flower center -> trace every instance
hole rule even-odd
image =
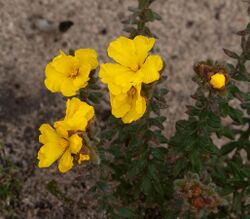
[[[129,96],[134,96],[135,95],[137,91],[135,87],[133,85],[127,93]]]
[[[138,64],[133,64],[135,65],[131,66],[131,69],[136,72],[140,67]]]
[[[76,78],[78,76],[79,72],[79,67],[75,65],[76,66],[73,66],[70,72],[68,77],[71,78]]]
[[[69,141],[63,138],[60,139],[60,144],[59,142],[60,146],[61,146],[66,149],[68,146],[69,148]]]

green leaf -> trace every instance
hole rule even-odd
[[[215,128],[215,129],[220,128],[221,124],[221,122],[220,117],[215,115],[215,114],[210,113],[209,116],[208,120],[207,118],[207,123],[210,127]]]
[[[137,29],[136,29],[133,27],[126,27],[122,30],[131,34],[133,34],[137,33]]]
[[[231,51],[227,49],[223,49],[224,53],[231,58],[235,59],[239,59],[239,57],[236,53]]]
[[[151,192],[152,186],[151,179],[146,175],[144,175],[142,179],[141,185],[142,187],[143,192],[147,195],[149,195]]]
[[[110,140],[111,140],[114,135],[115,135],[118,130],[111,128],[109,128],[101,132],[101,139]]]
[[[216,131],[217,136],[220,138],[222,136],[224,136],[232,140],[234,140],[235,136],[235,132],[229,127],[221,127],[220,129]]]
[[[243,113],[241,111],[230,106],[229,105],[227,102],[221,102],[220,105],[221,112],[223,116],[229,115],[233,120],[241,124],[243,123]]]
[[[157,168],[155,164],[154,163],[150,163],[148,167],[148,171],[150,175],[154,180],[154,181],[159,183],[160,181],[160,176]]]
[[[240,64],[239,66],[239,70],[241,74],[244,74],[246,72],[246,68],[245,68],[244,64]]]
[[[224,156],[225,155],[231,152],[236,148],[238,147],[238,142],[233,142],[229,143],[223,146],[222,147],[220,151],[220,154]]]
[[[176,160],[178,161],[174,164],[173,171],[174,176],[177,177],[180,173],[181,171],[188,167],[187,164],[186,160],[184,159],[180,159],[182,160]]]
[[[160,144],[167,144],[168,143],[168,139],[163,135],[162,135],[161,131],[154,131],[153,133],[155,138],[159,141]]]
[[[160,111],[160,106],[158,102],[156,101],[152,101],[150,104],[151,109],[156,115],[160,116],[161,112]]]
[[[155,20],[161,20],[162,19],[161,16],[157,13],[153,11],[153,16]]]
[[[122,207],[118,209],[119,215],[123,217],[124,218],[137,218],[137,214],[132,210],[128,208]]]
[[[218,154],[219,153],[219,149],[212,143],[206,143],[202,145],[202,148],[206,150],[204,151],[206,151],[212,154]]]
[[[232,206],[234,211],[236,211],[238,213],[242,212],[241,211],[241,205],[242,197],[242,193],[238,192],[234,192],[233,200],[233,204]]]
[[[141,160],[136,160],[131,163],[130,168],[128,168],[127,176],[131,179],[136,176],[141,172],[143,171],[145,164],[145,160],[143,159],[139,159]]]
[[[159,19],[159,15],[155,13],[150,9],[146,9],[145,11],[144,9],[144,14],[146,22],[148,21],[152,21],[151,22],[155,20],[158,20]]]
[[[201,171],[202,166],[200,158],[200,155],[198,151],[191,151],[189,156],[190,160],[192,166],[194,171],[198,173]]]
[[[165,160],[164,159],[167,153],[167,149],[163,147],[159,147],[161,148],[153,148],[151,149],[151,153],[155,159],[161,160]]]
[[[151,126],[155,126],[162,130],[164,129],[163,123],[166,119],[165,117],[161,116],[160,117],[150,118],[148,120],[149,125]]]
[[[245,59],[250,60],[250,52],[248,52],[244,55]]]
[[[119,159],[123,157],[122,155],[122,151],[120,149],[118,144],[114,144],[110,146],[111,147],[107,149],[107,151],[114,155],[116,159]]]
[[[235,108],[229,106],[228,111],[228,115],[235,121],[240,123],[241,125],[243,122],[243,114],[240,110],[236,109],[233,109]]]

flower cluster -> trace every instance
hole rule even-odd
[[[142,84],[149,84],[159,80],[161,71],[163,67],[163,61],[159,55],[148,55],[155,42],[155,38],[149,38],[142,36],[137,36],[132,40],[122,36],[109,44],[108,51],[108,55],[117,62],[116,64],[108,63],[101,65],[99,75],[103,83],[107,84],[110,92],[110,100],[112,109],[112,113],[116,118],[121,118],[124,123],[130,123],[137,120],[143,116],[146,110],[147,97],[142,93]],[[87,145],[83,136],[86,130],[87,125],[94,115],[94,108],[86,103],[75,97],[68,100],[65,118],[54,123],[53,127],[48,124],[41,125],[40,130],[41,134],[39,140],[43,145],[38,152],[39,168],[50,167],[56,160],[59,160],[58,168],[60,172],[66,172],[72,168],[75,160],[80,164],[82,161],[90,159],[89,152],[90,145]],[[45,82],[45,86],[52,92],[60,92],[67,97],[75,96],[79,90],[86,87],[90,78],[91,71],[97,68],[98,64],[97,55],[95,51],[91,49],[79,49],[74,52],[74,55],[67,55],[61,51],[46,67],[45,71],[46,75]]]
[[[160,72],[163,67],[163,61],[159,55],[148,55],[149,51],[153,48],[155,42],[155,38],[149,38],[139,35],[133,39],[129,39],[123,36],[110,43],[108,50],[108,56],[118,63],[109,63],[101,64],[99,76],[102,82],[108,85],[108,87],[110,94],[110,99],[112,110],[112,114],[117,118],[121,118],[124,123],[130,123],[137,120],[143,116],[146,110],[146,98],[142,92],[142,84],[149,84],[160,79]]]
[[[67,100],[66,107],[66,114],[63,119],[54,123],[53,127],[48,124],[42,124],[40,128],[41,135],[39,137],[39,142],[43,145],[38,152],[38,168],[45,168],[51,166],[55,161],[59,160],[58,164],[58,168],[60,172],[64,173],[70,170],[73,166],[75,161],[79,164],[86,160],[90,160],[90,145],[87,145],[83,136],[90,121],[94,116],[94,108],[86,103],[75,97]],[[74,56],[65,54],[61,51],[59,55],[54,58],[46,67],[45,72],[46,73],[45,86],[52,92],[60,92],[65,96],[75,96],[78,90],[87,86],[91,71],[98,67],[97,55],[95,51],[91,49],[80,49],[75,51]]]
[[[82,136],[87,126],[89,121],[93,118],[94,114],[94,108],[86,103],[81,101],[77,98],[72,98],[67,101],[67,107],[65,119],[55,122],[53,127],[48,124],[41,125],[40,130],[41,134],[39,137],[39,142],[43,144],[38,153],[39,167],[43,168],[51,166],[55,161],[59,159],[58,168],[60,172],[64,173],[70,170],[73,166],[73,161],[76,160],[80,164],[84,160],[89,160],[88,146],[86,145]]]

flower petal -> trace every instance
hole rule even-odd
[[[138,58],[138,60],[141,67],[143,63],[144,63],[146,58],[147,58],[148,54],[148,53],[152,48],[154,46],[155,40],[154,38],[150,38],[140,35],[139,35],[135,37],[134,40],[136,51]]]
[[[113,114],[116,118],[120,118],[122,117],[129,111],[131,107],[129,101],[128,103],[128,98],[127,93],[123,93],[119,95],[114,95],[110,94],[110,100],[112,111],[112,116]]]
[[[74,57],[70,55],[66,55],[63,53],[61,53],[61,54],[55,57],[51,63],[51,64],[55,69],[57,71],[66,75],[68,75],[72,70],[72,66],[79,65],[78,60]]]
[[[90,119],[91,120],[93,118],[94,114],[94,108],[86,103],[77,98],[72,98],[67,101],[66,108],[66,115],[64,121],[70,128],[70,130],[78,131],[84,131]]]
[[[138,35],[140,36],[137,36],[132,40],[123,36],[120,37],[114,41],[110,43],[109,47],[108,48],[108,55],[114,60],[120,64],[124,66],[128,67],[134,71],[137,71],[139,67],[143,64],[145,60],[148,55],[148,53],[152,48],[155,42],[155,38],[149,38],[144,36]]]
[[[91,68],[91,70],[96,69],[98,65],[97,54],[95,50],[88,48],[84,48],[86,49],[79,49],[75,51],[75,57],[79,59],[81,63],[86,64],[84,63],[89,64],[90,64]]]
[[[45,144],[49,142],[57,143],[58,142],[60,138],[54,129],[48,124],[42,124],[39,129],[39,130],[41,133],[41,135],[39,137],[39,142],[43,144]]]
[[[82,138],[77,135],[79,134],[75,134],[73,135],[69,138],[70,146],[71,153],[76,154],[81,150],[82,146]]]
[[[146,99],[143,97],[142,97],[140,93],[141,89],[141,85],[138,85],[134,87],[137,91],[135,95],[132,96],[130,104],[131,106],[130,110],[122,117],[122,121],[125,123],[130,123],[139,119],[143,116],[146,110]]]
[[[71,154],[70,149],[67,149],[60,159],[59,161],[58,168],[61,173],[64,173],[70,170],[73,166],[73,158]]]
[[[62,82],[62,83],[60,88],[63,95],[66,96],[72,96],[76,95],[76,93],[78,89],[76,86],[75,88],[75,86],[72,79],[68,78],[66,79]]]
[[[37,157],[39,161],[38,166],[39,168],[43,168],[51,166],[56,160],[60,158],[60,157],[63,153],[65,149],[65,148],[58,143],[57,144],[53,142],[49,142],[49,143],[44,144],[40,149],[38,153],[38,157]]]
[[[102,82],[108,84],[109,89],[112,94],[117,95],[121,93],[121,92],[125,93],[126,92],[130,89],[132,85],[141,81],[142,81],[141,75],[139,75],[134,72],[130,69],[121,65],[117,64],[105,63],[107,64],[101,64],[99,75],[99,78],[100,76]]]
[[[121,36],[114,41],[110,43],[107,52],[108,50],[108,56],[110,57],[117,62],[122,65],[128,67],[132,69],[138,69],[139,62],[136,52],[136,48],[134,43],[133,40],[130,39],[123,36]]]
[[[138,72],[143,78],[143,82],[146,84],[152,83],[153,82],[160,79],[160,75],[159,71],[163,68],[163,63],[162,58],[158,55],[149,55],[142,67],[141,68]]]
[[[69,135],[68,131],[70,130],[70,126],[68,125],[63,121],[58,121],[54,123],[54,128],[55,128],[57,133],[62,137],[66,139],[70,136]]]
[[[65,78],[65,75],[57,71],[56,70],[52,65],[50,62],[46,67],[45,71],[46,77],[45,81],[44,81],[46,88],[52,92],[56,92],[60,91],[60,87],[62,82]]]

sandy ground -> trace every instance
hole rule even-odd
[[[21,168],[19,174],[23,182],[20,197],[20,201],[11,212],[19,218],[103,218],[96,212],[94,199],[88,192],[98,170],[88,170],[83,166],[75,169],[66,175],[59,175],[55,167],[45,170],[41,170],[36,167],[36,154],[40,146],[37,138],[39,125],[44,122],[52,122],[62,117],[64,113],[64,102],[60,94],[50,94],[43,85],[44,75],[44,67],[61,49],[66,52],[71,48],[91,47],[97,50],[100,62],[108,61],[106,50],[109,42],[124,33],[120,22],[128,15],[127,8],[136,4],[136,0],[97,0],[93,1],[85,0],[61,0],[0,0],[0,49],[1,53],[0,66],[0,142],[4,144],[5,154]],[[158,21],[151,25],[152,31],[158,35],[159,39],[156,44],[157,50],[164,58],[166,62],[166,72],[168,79],[165,85],[169,90],[168,99],[169,108],[164,113],[168,119],[166,125],[166,136],[173,134],[175,121],[185,117],[185,105],[191,102],[190,96],[196,87],[191,80],[193,74],[192,66],[195,61],[211,58],[216,59],[228,59],[223,53],[222,48],[238,49],[240,39],[232,33],[244,28],[248,20],[245,4],[238,0],[157,0],[153,5],[154,9],[162,16],[163,21]],[[57,26],[60,21],[69,20],[74,22],[74,26],[64,33],[57,31],[41,31],[36,24],[41,17],[52,22]],[[60,189],[74,202],[66,203],[56,198],[47,191],[46,184],[52,180],[58,180]],[[0,205],[0,218],[8,217],[6,211]]]

